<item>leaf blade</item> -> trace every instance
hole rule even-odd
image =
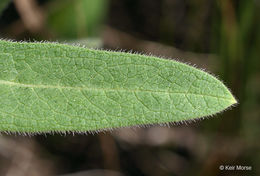
[[[47,43],[21,43],[9,42],[0,40],[0,131],[38,132],[57,131],[86,131],[137,125],[174,122],[193,119],[214,114],[236,103],[236,101],[228,89],[216,78],[200,70],[176,61],[161,59],[154,57],[125,53],[94,50],[59,44]]]

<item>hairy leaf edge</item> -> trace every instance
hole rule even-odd
[[[92,130],[82,131],[70,131],[72,130],[64,131],[55,131],[57,130],[49,131],[26,132],[20,131],[21,132],[9,131],[0,131],[0,135],[4,134],[11,135],[33,136],[38,135],[47,135],[45,134],[51,135],[58,134],[62,135],[79,134],[85,135],[88,134],[92,134],[92,135],[100,133],[111,132],[114,130],[126,128],[132,129],[141,128],[147,128],[155,126],[163,126],[172,127],[170,126],[184,125],[182,124],[188,125],[195,122],[205,120],[203,119],[208,119],[224,112],[231,109],[239,104],[238,100],[235,97],[232,93],[230,89],[223,83],[224,82],[212,73],[203,69],[199,68],[194,64],[189,63],[180,61],[179,60],[178,58],[172,58],[160,56],[153,55],[152,53],[146,54],[147,53],[142,53],[124,50],[109,50],[102,48],[89,48],[84,45],[75,43],[71,44],[64,43],[60,43],[57,41],[35,41],[37,40],[31,41],[17,41],[10,39],[6,39],[0,38],[0,40],[8,42],[17,43],[21,43],[34,44],[32,43],[41,44],[51,44],[59,46],[69,46],[75,48],[86,48],[93,51],[107,52],[118,53],[126,53],[135,55],[140,56],[147,56],[152,57],[157,60],[170,60],[178,63],[179,64],[191,67],[192,69],[196,69],[200,72],[205,73],[209,75],[214,79],[221,82],[228,90],[232,96],[232,99],[230,99],[230,105],[221,111],[215,113],[207,116],[199,117],[198,118],[194,117],[188,120],[183,120],[172,122],[153,123],[149,124],[144,124],[129,126],[124,126],[108,128]]]

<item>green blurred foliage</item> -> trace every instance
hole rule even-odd
[[[107,0],[56,0],[49,4],[48,14],[48,18],[47,22],[50,30],[56,38],[63,39],[73,39],[78,38],[98,36],[101,30],[105,15],[107,11],[106,6],[107,8]]]
[[[1,0],[0,3],[0,16],[2,13],[4,9],[5,11],[5,9],[10,2],[10,0]]]

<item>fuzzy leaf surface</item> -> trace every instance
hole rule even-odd
[[[155,57],[127,53],[96,50],[61,44],[49,43],[19,43],[0,40],[0,131],[15,132],[65,132],[70,131],[81,132],[131,126],[184,121],[212,115],[223,110],[237,102],[228,89],[219,80],[207,73],[195,68],[179,62]]]

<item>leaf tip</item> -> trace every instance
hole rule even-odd
[[[232,94],[230,102],[231,104],[231,106],[233,106],[239,103],[238,102],[238,101]]]

